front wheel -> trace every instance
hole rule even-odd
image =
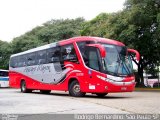
[[[26,93],[32,92],[32,90],[28,89],[27,90],[26,83],[23,79],[23,81],[21,81],[20,88],[21,88],[21,92]]]
[[[96,93],[97,96],[103,98],[101,97],[105,97],[108,93]]]
[[[76,97],[81,97],[85,95],[85,93],[83,92],[81,92],[79,82],[75,80],[76,81],[71,82],[69,86],[69,95]]]

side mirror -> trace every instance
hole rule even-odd
[[[101,57],[104,58],[106,57],[106,51],[104,47],[102,45],[98,44],[87,44],[89,45],[85,45],[89,47],[94,47],[99,49]]]
[[[130,53],[134,53],[136,56],[136,60],[139,61],[140,59],[140,55],[138,51],[133,49],[128,49],[126,50]]]

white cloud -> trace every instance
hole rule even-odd
[[[97,15],[102,12],[115,12],[122,9],[123,8],[123,4],[125,0],[1,0],[0,3],[0,40],[9,41],[10,41],[15,37],[19,36],[30,30],[38,25],[40,25],[45,22],[52,19],[66,18],[70,18],[83,17],[88,20],[92,19],[93,18]]]

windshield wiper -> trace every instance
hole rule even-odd
[[[118,55],[117,53],[118,61],[117,61],[119,64],[117,71],[117,75],[118,73],[118,72],[120,65],[122,64],[122,69],[124,65],[124,63],[121,57],[122,56],[118,51],[117,46],[116,48],[117,51]],[[129,76],[130,72],[129,69],[125,63],[126,68],[124,66],[124,70],[128,73]],[[127,68],[127,70],[125,69]],[[122,63],[121,63],[121,62],[122,62]]]

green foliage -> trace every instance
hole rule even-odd
[[[0,69],[8,69],[8,63],[11,51],[9,43],[5,42],[4,42],[0,40]]]
[[[95,36],[104,37],[104,35],[105,35],[107,31],[106,30],[108,27],[108,21],[107,21],[111,15],[110,14],[102,13],[100,14],[95,18],[93,20],[86,22],[83,24],[82,25],[81,35],[86,36]]]
[[[80,35],[81,25],[84,21],[84,19],[82,18],[76,18],[76,19],[56,20],[52,20],[47,22],[43,25],[43,29],[39,30],[37,35],[40,41],[41,40],[43,42],[48,42],[46,43],[53,42],[61,40],[70,38],[75,36],[79,36]]]
[[[159,0],[126,0],[126,2],[124,6],[124,10],[116,13],[108,14],[102,13],[92,20],[85,23],[83,27],[83,29],[81,33],[83,35],[89,35],[98,36],[119,40],[125,43],[128,47],[136,49],[140,52],[141,56],[140,62],[138,64],[135,60],[138,66],[138,73],[142,80],[141,83],[143,83],[143,70],[144,68],[152,70],[156,66],[160,65],[160,12],[160,4]]]
[[[81,26],[82,22],[83,24],[84,19],[82,18],[78,18],[76,19],[56,20],[52,20],[45,23],[41,26],[39,26],[30,31],[23,35],[14,39],[11,43],[12,50],[14,50],[11,52],[16,53],[21,52],[38,46],[49,43],[58,41],[64,39],[70,38],[71,37],[80,35],[79,30],[80,32]]]
[[[64,19],[56,20],[51,20],[45,23],[41,26],[39,26],[26,33],[23,35],[13,39],[11,43],[0,41],[0,58],[2,55],[2,58],[0,60],[0,68],[8,68],[9,56],[12,54],[18,53],[29,49],[49,43],[58,41],[64,39],[70,38],[75,36],[79,36],[80,35],[80,31],[82,28],[81,24],[84,23],[84,19],[82,18],[77,18],[75,19],[68,19],[62,20]]]

